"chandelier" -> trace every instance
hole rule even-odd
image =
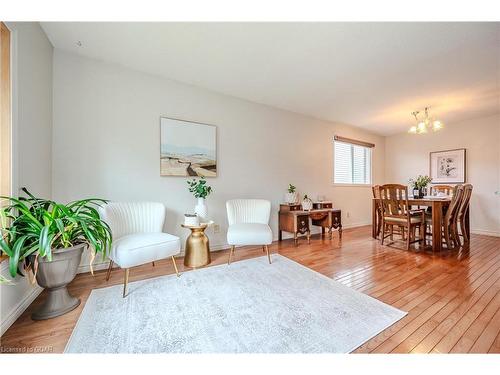
[[[428,129],[432,129],[434,132],[442,129],[444,124],[440,121],[432,118],[429,113],[429,107],[425,107],[424,114],[423,118],[419,118],[420,111],[415,111],[411,113],[415,118],[416,124],[409,129],[408,133],[413,134],[424,134],[428,132]]]

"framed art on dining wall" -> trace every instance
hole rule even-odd
[[[448,150],[432,152],[430,154],[430,175],[433,184],[449,183],[453,184],[464,183],[466,182],[466,151],[465,147],[460,149]]]
[[[217,177],[217,130],[216,126],[212,125],[183,120],[164,117],[160,117],[160,176],[182,176]]]

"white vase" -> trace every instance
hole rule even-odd
[[[200,221],[200,223],[207,222],[208,222],[208,209],[205,203],[205,199],[203,198],[198,198],[198,201],[196,206],[195,207],[195,212],[198,216]]]
[[[289,193],[286,193],[285,198],[286,203],[293,204],[297,202],[298,200],[298,194],[295,192],[291,193],[287,192]]]
[[[307,211],[312,210],[313,206],[313,203],[311,199],[309,198],[304,198],[302,202],[302,209]]]

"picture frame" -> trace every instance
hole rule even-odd
[[[429,174],[432,179],[432,184],[457,184],[466,182],[466,149],[463,148],[456,149],[430,152],[429,161]]]
[[[203,177],[217,177],[217,127],[214,125],[162,116],[160,116],[160,176]]]

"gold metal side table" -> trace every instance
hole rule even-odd
[[[209,225],[209,223],[203,223],[198,226],[188,226],[181,223],[181,227],[190,229],[191,233],[186,240],[184,262],[184,266],[192,268],[196,268],[205,266],[211,263],[209,240],[204,231]]]

